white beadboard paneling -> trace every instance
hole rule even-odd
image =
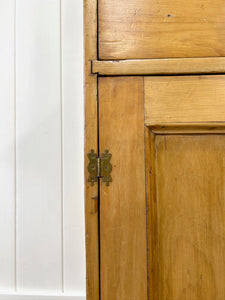
[[[62,290],[62,269],[61,234],[62,230],[61,223],[61,111],[60,86],[60,0],[17,0],[16,27],[17,42],[16,46],[17,56],[16,70],[17,86],[16,102],[17,110],[16,115],[17,149],[17,251],[17,286],[19,292],[28,291],[57,292]]]
[[[83,111],[83,37],[82,18],[83,14],[82,7],[82,0],[62,0],[62,90],[63,124],[63,185],[64,239],[64,288],[65,292],[75,292],[85,293],[85,264],[84,219],[83,170],[83,149],[84,139],[83,128],[84,126]]]
[[[62,294],[52,295],[44,295],[40,294],[36,295],[30,294],[32,295],[26,294],[4,294],[0,295],[0,300],[40,300],[38,299],[43,300],[85,300],[86,298],[85,296],[69,295]]]
[[[15,212],[15,183],[14,136],[14,0],[0,0],[0,235],[1,239],[0,248],[0,290],[14,290],[15,286],[15,222],[14,218]]]

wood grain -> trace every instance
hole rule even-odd
[[[148,0],[125,0],[118,2],[118,0],[99,0],[99,49],[100,59],[120,59],[153,58],[192,57],[214,57],[225,56],[225,50],[224,46],[225,40],[224,13],[224,4],[223,0],[201,0],[197,1],[193,0],[186,1],[176,0],[172,1],[166,0]]]
[[[210,122],[224,122],[225,110],[225,92],[224,88],[225,82],[225,75],[209,75],[207,76],[183,76],[171,77],[167,76],[161,77],[145,77],[145,124],[154,125],[165,123],[178,123],[182,122],[187,123],[197,123],[201,122],[205,123]]]
[[[148,296],[148,300],[154,300],[159,299],[159,268],[158,245],[158,219],[157,215],[158,213],[156,197],[156,183],[155,152],[155,134],[147,127],[145,127],[145,158],[146,166],[145,170],[146,180],[146,189],[147,211],[147,225],[148,241],[147,245],[148,261]]]
[[[91,60],[97,59],[97,0],[84,0],[84,34],[85,56],[85,153],[85,216],[86,238],[86,296],[87,300],[99,300],[99,251],[98,230],[99,232],[98,223],[98,185],[91,186],[87,181],[88,177],[87,167],[88,163],[87,154],[93,148],[97,154],[98,150],[98,140],[97,133],[98,135],[97,110],[97,76],[92,74],[91,73]]]
[[[174,134],[172,135],[181,134],[196,134],[196,132],[199,134],[225,134],[225,122],[210,122],[206,123],[170,123],[160,124],[152,126],[150,126],[151,130],[152,133],[159,134]]]
[[[210,300],[214,299],[221,300],[225,298],[225,213],[225,135],[199,135],[156,135],[156,188],[158,231],[159,281],[159,299],[164,300],[204,300]]]
[[[112,154],[112,163],[113,167],[112,176],[112,182],[108,188],[101,181],[100,212],[101,262],[101,300],[113,300],[117,299],[130,300],[136,300],[138,299],[147,300],[147,268],[146,235],[146,212],[145,189],[144,136],[143,99],[143,77],[125,77],[105,78],[99,78],[99,113],[100,135],[100,150],[102,153],[105,149],[109,149]]]
[[[109,76],[114,75],[166,75],[173,74],[171,75],[180,74],[208,74],[225,73],[225,57],[210,57],[206,58],[183,58],[161,59],[145,59],[117,60],[112,61],[100,60],[92,60],[92,73],[101,75],[105,75]]]

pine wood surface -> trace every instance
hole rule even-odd
[[[143,94],[143,78],[127,77],[117,77],[115,78],[99,78],[99,105],[100,113],[99,117],[100,131],[100,148],[101,152],[108,148],[112,154],[112,163],[113,167],[112,176],[113,181],[108,188],[102,181],[100,187],[100,219],[101,257],[101,300],[113,300],[117,299],[130,300],[136,300],[138,299],[147,300],[147,268],[146,221],[145,178],[144,135]]]
[[[225,75],[209,75],[207,76],[181,76],[145,77],[145,124],[153,125],[163,123],[190,123],[225,122],[225,94],[224,90],[225,82]]]
[[[121,59],[171,58],[186,57],[216,57],[225,56],[225,50],[224,46],[225,40],[224,13],[224,4],[223,0],[198,0],[200,1],[191,0],[187,1],[183,0],[163,0],[159,1],[155,0],[125,0],[118,2],[118,0],[99,0],[99,55],[100,59],[116,60]]]
[[[104,60],[92,60],[92,73],[94,74],[111,76],[126,75],[165,75],[188,74],[220,74],[225,73],[225,57],[209,57],[207,58],[183,58],[161,59],[144,59],[116,60],[112,61]]]
[[[159,274],[158,279],[158,299],[167,300],[191,299],[196,300],[222,300],[225,296],[225,287],[224,283],[225,277],[225,195],[225,135],[198,135],[197,130],[195,135],[156,135],[155,149],[156,187],[157,217],[157,241]]]

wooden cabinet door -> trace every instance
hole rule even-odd
[[[100,188],[100,283],[102,300],[225,300],[225,88],[225,75],[203,75],[201,76],[143,76],[99,77],[99,132],[100,152],[109,149],[112,154],[112,183],[108,187],[101,181]]]

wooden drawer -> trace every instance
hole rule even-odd
[[[115,0],[99,0],[99,49],[100,59],[123,59],[146,58],[164,58],[187,57],[212,57],[225,56],[225,29],[224,22],[225,10],[224,1],[220,0],[188,0],[190,1],[182,0],[125,0],[121,1]]]

